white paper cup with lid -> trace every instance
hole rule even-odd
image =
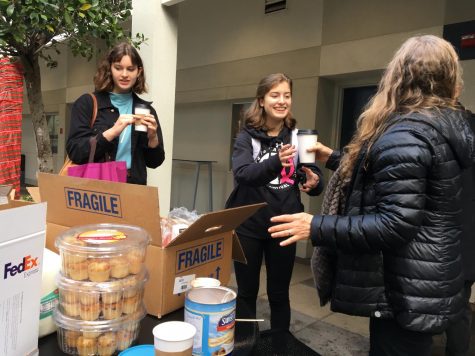
[[[150,109],[147,105],[143,104],[136,104],[134,108],[134,114],[136,115],[135,130],[135,131],[146,132],[147,132],[147,126],[143,124],[142,125],[141,119],[137,116],[142,116],[150,114]]]
[[[179,356],[185,356],[192,355],[193,344],[193,340],[196,333],[196,329],[193,325],[186,322],[176,321],[171,321],[162,323],[154,327],[153,332],[154,337],[155,355],[158,356],[172,356],[170,355]]]
[[[299,129],[297,133],[298,147],[299,163],[315,163],[315,152],[308,152],[307,149],[313,146],[318,140],[318,131],[311,129]]]

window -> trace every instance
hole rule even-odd
[[[48,126],[49,133],[51,145],[52,154],[57,154],[58,152],[58,136],[59,118],[57,113],[46,113],[46,118]]]

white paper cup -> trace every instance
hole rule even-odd
[[[136,105],[134,110],[134,114],[139,115],[151,114],[150,113],[150,109],[144,105],[143,104],[140,104]],[[142,124],[140,119],[136,118],[135,129],[135,131],[147,132],[147,126],[143,124]]]
[[[196,333],[196,328],[191,324],[179,321],[171,321],[162,323],[154,327],[153,332],[154,338],[155,356],[188,356],[192,355],[193,344],[193,340]]]
[[[302,129],[297,132],[298,147],[299,163],[315,163],[315,152],[308,152],[307,149],[313,146],[318,140],[318,131],[309,129]]]

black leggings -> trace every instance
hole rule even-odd
[[[283,248],[279,244],[283,239],[259,239],[240,236],[239,238],[247,260],[247,265],[238,262],[234,262],[235,271],[238,289],[237,304],[237,318],[256,318],[256,302],[259,289],[259,283],[260,271],[263,257],[265,257],[266,270],[267,274],[267,292],[271,313],[271,329],[281,329],[288,330],[290,325],[290,311],[289,288],[295,258],[296,244],[292,244]]]

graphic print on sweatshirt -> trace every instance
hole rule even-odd
[[[291,166],[287,167],[282,167],[281,171],[277,177],[267,184],[268,188],[276,190],[286,190],[292,188],[296,179],[296,171],[293,159],[289,159]],[[277,155],[279,150],[283,144],[279,142],[266,148],[263,144],[260,151],[255,160],[257,162],[262,162],[268,159],[272,156]]]

